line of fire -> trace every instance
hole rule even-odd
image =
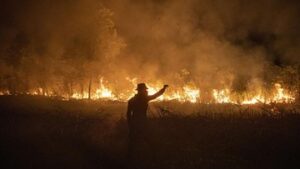
[[[283,103],[294,103],[297,96],[295,91],[291,91],[285,88],[279,83],[275,83],[268,89],[256,86],[256,88],[250,91],[246,91],[238,93],[229,88],[213,89],[209,91],[202,90],[193,83],[178,87],[172,87],[167,91],[165,95],[160,96],[156,101],[174,101],[181,102],[200,103],[211,104],[209,103],[220,104],[228,103],[235,104],[260,104]],[[40,87],[30,89],[26,91],[18,91],[4,90],[0,91],[0,95],[36,95],[57,98],[64,100],[70,100],[75,99],[80,100],[84,100],[88,99],[93,100],[107,100],[125,102],[135,94],[135,86],[137,83],[137,78],[130,78],[128,77],[123,80],[131,84],[132,88],[122,89],[116,90],[109,82],[102,78],[95,82],[90,81],[86,88],[77,85],[69,86],[68,92],[62,92],[62,90],[57,90],[50,88],[45,89]],[[153,83],[149,82],[148,89],[149,94],[153,94],[159,90],[163,83]]]

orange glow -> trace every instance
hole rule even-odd
[[[294,94],[289,92],[283,88],[281,84],[275,83],[273,88],[269,90],[272,92],[266,96],[262,94],[261,90],[257,90],[257,93],[253,92],[251,96],[247,95],[243,97],[243,99],[237,97],[233,94],[229,88],[219,89],[214,89],[210,92],[214,103],[223,104],[221,103],[240,104],[242,105],[247,104],[252,104],[263,103],[267,104],[274,103],[291,103],[295,101]],[[130,98],[135,95],[135,87],[137,83],[137,78],[128,78],[127,76],[126,80],[130,82],[132,86],[131,89],[121,90],[125,92],[116,92],[117,90],[112,87],[108,81],[104,81],[104,79],[100,77],[98,88],[97,86],[91,91],[90,95],[90,99],[95,100],[102,99],[109,100],[122,101],[126,101]],[[182,87],[172,87],[168,88],[164,94],[157,99],[157,101],[166,101],[175,100],[179,102],[183,102],[200,103],[200,99],[202,103],[211,103],[211,101],[207,102],[205,100],[201,100],[200,89],[193,84],[189,84]],[[60,96],[63,100],[74,99],[89,99],[89,94],[88,90],[78,91],[73,91],[71,95],[67,95],[65,94],[61,95],[53,94],[58,92],[56,92],[45,90],[40,88],[30,90],[25,94],[32,95],[55,96]],[[155,83],[147,83],[148,91],[149,95],[154,94],[162,88],[163,84],[159,82]],[[0,91],[0,95],[10,95],[10,93],[7,89],[2,91]]]
[[[233,102],[230,98],[230,93],[229,89],[223,89],[221,90],[213,89],[213,97],[216,103],[233,103]]]
[[[112,90],[108,87],[104,85],[103,78],[100,78],[100,84],[98,88],[97,88],[93,94],[92,92],[90,98],[94,100],[101,99],[114,100],[118,100],[118,98],[114,95]],[[78,92],[73,93],[71,97],[73,99],[88,99],[89,97],[89,93],[86,91],[80,93]]]
[[[4,91],[0,91],[0,95],[9,95],[11,93],[7,90],[2,90]]]
[[[257,93],[255,96],[246,98],[241,101],[240,100],[240,104],[252,104],[263,103],[267,104],[274,103],[291,103],[295,101],[295,97],[292,97],[294,96],[290,94],[284,89],[282,87],[279,83],[275,83],[274,85],[275,89],[270,97],[263,96],[262,92]],[[229,89],[225,89],[219,90],[214,89],[213,92],[213,96],[217,104],[218,103],[230,103],[239,104],[239,102],[232,97],[232,94],[231,94]]]
[[[166,89],[169,90],[163,95],[158,98],[157,99],[161,101],[165,101],[176,100],[180,102],[187,102],[196,103],[200,97],[200,90],[196,88],[187,85],[180,89],[175,90],[170,89]],[[148,91],[149,95],[151,95],[157,92],[163,85],[159,84],[161,85],[155,85],[154,87],[150,85],[148,85]]]

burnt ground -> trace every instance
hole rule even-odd
[[[168,169],[217,168],[274,169],[281,168],[300,169],[300,112],[283,112],[273,115],[244,116],[240,114],[225,116],[210,116],[199,113],[194,115],[184,116],[170,114],[149,119],[149,128],[146,141],[140,144],[132,159],[127,158],[128,133],[124,113],[125,104],[118,103],[77,101],[64,101],[35,96],[0,96],[0,112],[1,159],[0,168],[30,168],[57,169],[62,168],[66,169],[121,168],[147,168]]]

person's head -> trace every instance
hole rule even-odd
[[[140,83],[138,84],[136,89],[139,95],[142,95],[147,96],[148,94],[147,88],[148,89],[145,83]]]

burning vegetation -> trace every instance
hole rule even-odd
[[[276,103],[291,103],[295,102],[296,94],[283,88],[280,83],[275,83],[269,90],[260,88],[255,92],[251,91],[238,94],[230,89],[229,88],[219,89],[214,89],[210,90],[211,96],[209,100],[205,100],[201,95],[201,90],[193,85],[186,85],[182,87],[175,87],[167,91],[165,95],[160,96],[158,99],[160,101],[176,101],[180,102],[201,103],[217,103],[246,104],[252,104],[261,103],[265,104]],[[32,89],[28,91],[24,92],[12,93],[8,90],[4,90],[0,92],[0,95],[22,94],[31,95],[38,95],[52,97],[59,97],[64,100],[75,99],[110,100],[121,101],[125,101],[134,95],[134,90],[136,79],[132,79],[133,84],[131,89],[119,90],[119,93],[115,92],[118,91],[112,87],[108,82],[104,82],[103,78],[100,78],[99,83],[93,88],[91,83],[87,89],[81,88],[79,91],[77,87],[72,88],[70,93],[61,92],[55,91],[50,89],[46,90],[42,88]],[[148,87],[148,91],[150,95],[158,91],[162,85],[160,84],[151,83]]]
[[[56,97],[67,100],[72,99],[99,99],[125,101],[135,94],[134,86],[139,82],[146,82],[149,87],[149,94],[153,94],[165,83],[170,85],[170,90],[157,100],[166,101],[174,100],[180,102],[203,103],[230,103],[234,104],[279,103],[292,103],[298,101],[300,88],[300,67],[299,56],[300,42],[298,34],[300,27],[298,20],[299,12],[297,5],[275,1],[248,2],[247,6],[242,5],[243,1],[231,1],[226,4],[222,1],[212,2],[208,0],[194,1],[150,1],[143,3],[130,0],[118,1],[77,0],[73,2],[51,1],[39,2],[35,0],[14,3],[8,0],[1,6],[0,15],[1,19],[0,40],[0,95],[18,95],[23,94]]]

